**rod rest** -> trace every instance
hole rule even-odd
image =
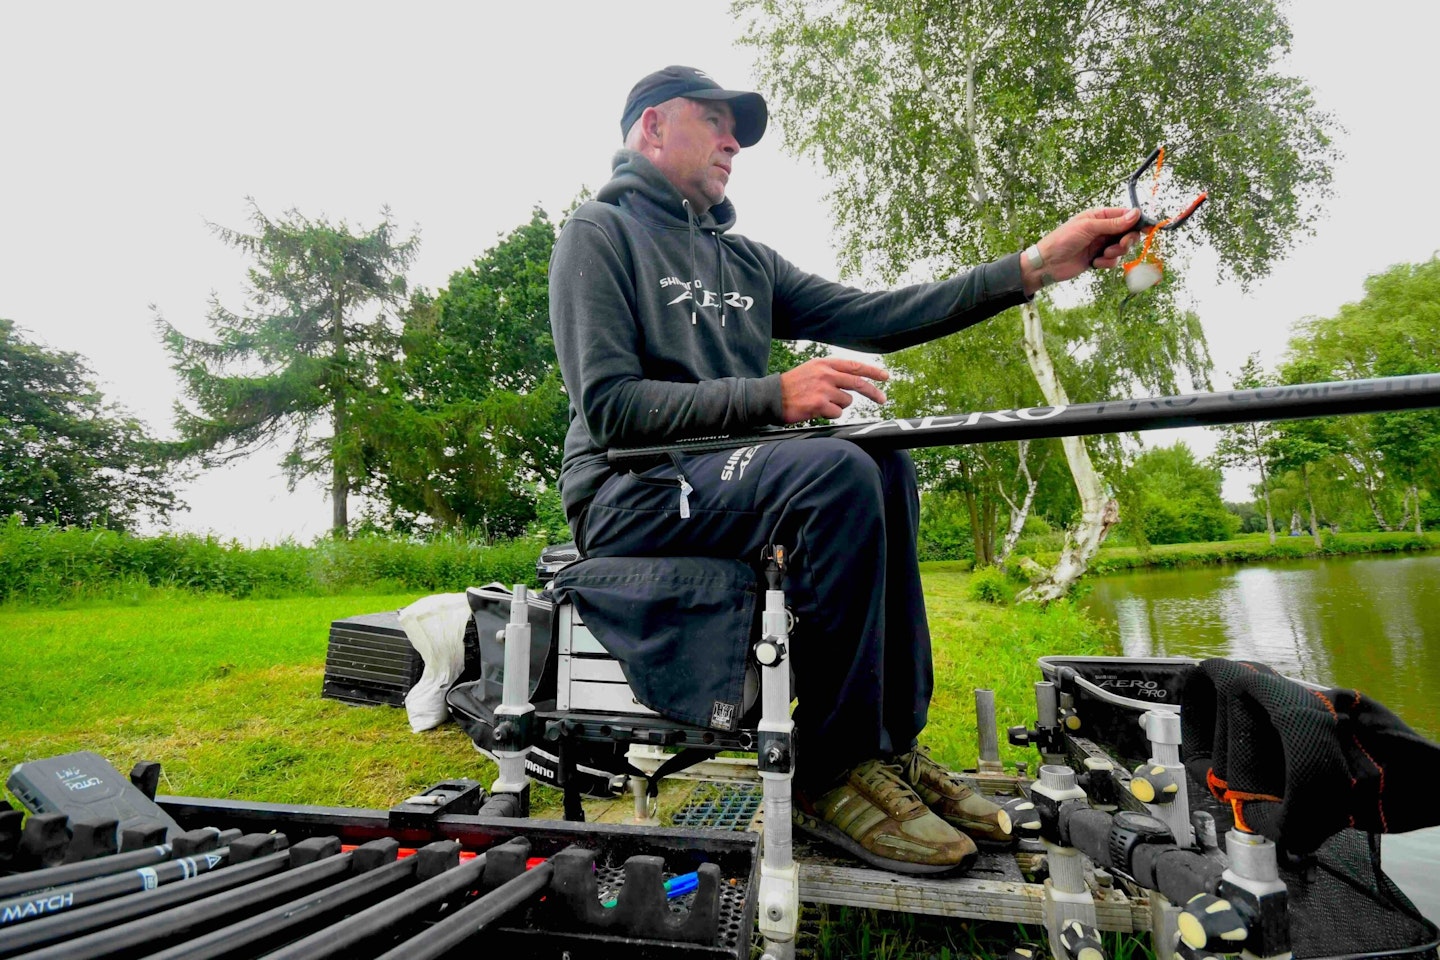
[[[616,906],[607,908],[601,902],[597,885],[594,851],[572,846],[550,858],[555,871],[546,905],[550,922],[561,928],[588,930],[614,930],[634,938],[711,944],[718,935],[720,867],[710,862],[698,867],[698,886],[689,910],[678,913],[671,912],[663,882],[664,859],[656,856],[631,856],[624,863],[624,882],[616,898]]]

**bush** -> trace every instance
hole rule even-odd
[[[1014,598],[1014,586],[1004,571],[997,567],[989,566],[976,570],[970,578],[967,588],[968,597],[973,601],[997,604],[1009,604]]]
[[[948,491],[926,491],[922,495],[917,551],[920,560],[927,561],[974,559],[975,553],[968,513],[962,494]]]
[[[1440,534],[1387,533],[1337,534],[1327,533],[1322,538],[1322,547],[1317,548],[1310,537],[1279,537],[1273,547],[1263,535],[1219,542],[1166,545],[1153,547],[1145,553],[1125,548],[1103,549],[1091,562],[1088,574],[1098,576],[1146,567],[1172,568],[1204,564],[1239,563],[1281,559],[1298,559],[1314,557],[1422,551],[1440,549]]]
[[[27,525],[14,518],[0,526],[0,602],[52,602],[80,598],[114,597],[157,587],[238,597],[341,593],[383,585],[398,590],[453,591],[494,581],[509,584],[534,582],[536,560],[544,544],[536,540],[519,540],[488,546],[459,537],[442,537],[425,543],[385,536],[366,536],[347,541],[324,540],[309,548],[292,543],[252,548],[211,536],[169,533],[147,538],[104,529]]]

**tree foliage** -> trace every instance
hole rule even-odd
[[[180,506],[161,446],[149,438],[142,423],[104,399],[83,359],[76,353],[50,350],[25,338],[11,321],[0,317],[0,518],[17,515],[25,522],[131,529],[139,520],[162,520]]]
[[[187,452],[208,465],[247,455],[272,442],[290,442],[283,464],[292,486],[302,477],[328,473],[334,532],[342,535],[348,525],[348,496],[354,484],[364,478],[364,452],[357,433],[356,408],[377,390],[379,362],[393,355],[398,340],[391,313],[406,302],[406,270],[419,243],[415,237],[399,239],[387,209],[376,227],[355,234],[347,224],[313,220],[293,210],[273,221],[251,202],[253,234],[210,224],[218,238],[250,256],[248,309],[234,313],[213,297],[207,318],[214,340],[187,337],[157,314],[157,325],[194,409],[177,403],[175,419]]]
[[[834,182],[832,197],[846,272],[894,280],[907,274],[943,274],[1017,251],[1083,208],[1119,198],[1119,180],[1158,143],[1171,147],[1170,174],[1184,187],[1210,190],[1212,203],[1190,228],[1166,240],[1172,283],[1123,309],[1119,277],[1092,275],[1091,305],[1063,313],[1025,306],[1024,350],[1047,403],[1108,399],[1141,387],[1163,388],[1183,371],[1198,388],[1208,383],[1209,363],[1197,322],[1173,299],[1173,283],[1188,247],[1206,243],[1219,252],[1222,272],[1245,282],[1264,274],[1297,234],[1309,230],[1330,182],[1330,124],[1303,83],[1276,70],[1290,35],[1276,3],[1265,0],[1204,0],[1180,5],[1159,1],[1062,0],[1053,4],[1001,5],[895,0],[736,0],[734,7],[748,18],[747,42],[757,49],[762,86],[792,149],[815,156]],[[1114,511],[1083,441],[1064,444],[1085,513],[1045,595],[1059,595],[1103,537]],[[1089,371],[1063,371],[1089,361]],[[1019,336],[1008,349],[1020,354]]]
[[[1196,0],[1192,2],[1079,0],[1003,5],[900,0],[739,0],[733,6],[749,20],[746,41],[758,51],[760,78],[792,149],[815,156],[835,180],[834,200],[847,265],[858,274],[873,269],[892,279],[922,262],[950,268],[1018,250],[1080,209],[1119,196],[1118,180],[1157,144],[1168,143],[1181,159],[1170,171],[1184,186],[1211,191],[1211,206],[1187,233],[1222,253],[1222,270],[1245,281],[1263,275],[1297,232],[1310,229],[1330,181],[1330,119],[1317,109],[1305,84],[1276,70],[1291,38],[1278,4],[1269,0]]]
[[[438,295],[414,297],[404,322],[402,359],[385,367],[384,389],[370,400],[363,428],[369,492],[385,502],[392,521],[467,528],[491,537],[517,536],[536,516],[537,485],[553,486],[558,478],[569,403],[560,380],[549,324],[547,272],[556,229],[542,210],[536,209],[528,222],[516,228],[465,268],[455,273]]]
[[[1186,444],[1179,442],[1172,446],[1147,451],[1136,458],[1127,476],[1127,482],[1135,488],[1135,496],[1130,501],[1136,514],[1127,521],[1141,527],[1146,542],[1154,544],[1209,541],[1229,539],[1240,528],[1239,518],[1227,510],[1221,498],[1222,473],[1218,468],[1200,463]]]
[[[1365,295],[1359,302],[1343,305],[1334,316],[1310,318],[1297,325],[1282,370],[1288,382],[1381,377],[1440,371],[1440,256],[1422,263],[1398,265],[1365,280]],[[1394,526],[1403,526],[1412,518],[1419,529],[1425,501],[1433,501],[1440,492],[1440,411],[1424,410],[1337,419],[1323,428],[1327,455],[1343,457],[1366,496],[1378,526],[1390,529],[1394,503],[1402,504]],[[1301,454],[1317,452],[1303,446]]]

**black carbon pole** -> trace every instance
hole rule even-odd
[[[383,954],[376,960],[436,960],[503,917],[541,895],[548,887],[555,868],[547,861],[518,875]]]
[[[29,892],[44,890],[138,868],[165,861],[171,857],[172,849],[168,843],[64,865],[36,870],[0,878],[0,897],[6,898]]]
[[[416,860],[412,857],[393,861],[384,865],[322,888],[296,900],[292,900],[233,924],[152,955],[152,960],[208,960],[233,954],[258,942],[278,938],[293,928],[314,923],[358,902],[363,902],[390,887],[408,881],[415,872]]]
[[[77,944],[83,942],[69,939],[83,935],[85,943],[95,936],[98,949],[108,949],[105,936],[123,925],[156,912],[203,900],[221,891],[232,889],[275,874],[293,875],[300,871],[286,871],[288,853],[280,852],[211,872],[194,879],[94,904],[76,911],[38,919],[11,928],[0,941],[0,957],[49,944],[58,944],[50,950],[37,950],[36,957],[52,956],[58,960],[69,960],[82,955]]]
[[[360,945],[415,922],[446,901],[461,896],[478,883],[486,867],[486,854],[482,854],[448,869],[349,917],[344,924],[324,928],[267,955],[267,960],[316,960],[336,956],[350,956],[363,949]]]
[[[295,848],[216,871],[204,878],[173,886],[180,889],[191,888],[207,879],[279,858],[282,869],[273,875],[261,877],[222,893],[192,899],[160,909],[147,910],[127,922],[112,926],[27,954],[25,960],[96,960],[118,954],[131,955],[140,950],[148,952],[169,940],[246,913],[289,894],[331,882],[350,871],[353,853],[336,853],[308,863],[283,869],[307,840]],[[163,891],[157,891],[113,901],[119,905],[139,896],[142,909],[146,906],[144,899]],[[340,844],[335,840],[333,849],[338,851]]]
[[[1397,411],[1440,407],[1440,372],[1399,377],[1281,386],[1248,390],[952,414],[775,430],[755,434],[700,438],[671,444],[609,451],[610,466],[622,470],[639,470],[661,463],[672,453],[689,454],[715,452],[762,443],[830,437],[848,440],[871,449],[886,450],[1076,436]]]

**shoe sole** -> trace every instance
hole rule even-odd
[[[912,875],[929,876],[967,871],[972,865],[979,852],[971,853],[956,864],[922,864],[886,858],[869,850],[841,830],[815,817],[799,814],[793,824],[804,833],[814,836],[842,849],[853,856],[875,867],[892,872]]]

